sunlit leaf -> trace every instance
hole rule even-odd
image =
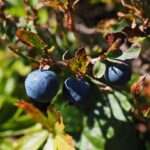
[[[73,138],[68,135],[60,135],[52,136],[50,133],[49,136],[47,140],[45,146],[44,144],[43,150],[75,150],[74,144],[72,139]]]
[[[95,119],[94,122],[93,126],[89,128],[88,124],[87,123],[86,121],[85,124],[86,122],[83,132],[81,136],[81,140],[79,141],[81,141],[80,150],[84,150],[86,146],[87,147],[90,147],[91,149],[92,150],[104,149],[104,146],[106,141],[102,134],[100,127],[98,124],[98,120]]]
[[[67,60],[67,63],[71,70],[77,74],[80,75],[84,75],[87,71],[87,66],[89,65],[90,61],[90,57],[88,56],[87,55],[84,48],[80,48],[76,53],[74,58],[69,60]]]
[[[72,137],[67,134],[66,135],[64,131],[64,127],[63,120],[61,114],[57,111],[56,110],[53,106],[49,106],[48,111],[48,119],[36,108],[33,105],[23,101],[22,102],[18,102],[16,105],[23,108],[26,111],[31,115],[33,119],[40,123],[48,130],[44,130],[38,131],[32,134],[27,134],[17,141],[17,146],[16,150],[27,150],[25,149],[35,150],[39,148],[41,146],[48,136],[48,132],[49,134],[50,132],[49,137],[44,147],[44,150],[48,150],[48,146],[53,147],[54,147],[54,150],[62,150],[62,146],[63,148],[63,150],[74,150],[74,146],[73,142]],[[42,137],[42,141],[41,139]]]
[[[94,64],[93,69],[93,74],[95,78],[101,78],[104,74],[106,69],[106,65],[100,61],[98,61]]]
[[[62,135],[57,135],[54,140],[54,148],[55,146],[54,150],[63,150],[61,149],[66,150],[75,150],[74,145],[72,141],[72,138],[70,136],[66,135],[60,136]]]
[[[118,101],[119,98],[120,100],[120,97],[115,96],[117,95],[112,94],[108,94],[109,104],[110,102],[110,107],[111,107],[114,118],[116,118],[118,120],[123,121],[127,121],[126,118],[126,117],[123,112],[123,110],[122,110]]]
[[[43,150],[54,150],[54,141],[53,143],[52,135],[50,134],[43,148]]]
[[[16,150],[38,150],[42,145],[44,143],[48,136],[48,131],[44,130],[43,130],[30,134],[28,134],[19,139],[16,144],[15,149]]]
[[[18,29],[16,32],[16,34],[22,42],[23,42],[28,45],[32,47],[35,47],[41,49],[45,49],[47,46],[41,38],[35,33],[29,31],[23,30]]]
[[[130,47],[132,48],[130,48],[126,51],[119,57],[117,57],[117,59],[122,60],[128,60],[137,58],[140,54],[141,50],[141,46],[137,43],[135,43]]]

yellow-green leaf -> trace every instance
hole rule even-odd
[[[139,113],[140,113],[144,116],[142,117],[149,118],[150,118],[150,103],[148,102],[144,102],[140,104],[139,103],[139,108],[138,109]]]
[[[88,56],[87,55],[84,48],[80,48],[75,55],[75,56],[74,58],[67,61],[67,63],[71,70],[74,72],[78,75],[82,75],[86,74],[87,70],[87,66],[89,65],[90,61],[90,57]]]
[[[53,136],[50,134],[49,135],[49,136],[45,145],[44,146],[43,150],[75,150],[75,149],[72,137],[66,134]]]
[[[75,148],[73,142],[72,137],[68,135],[60,136],[62,135],[57,135],[54,140],[54,150],[75,150]]]

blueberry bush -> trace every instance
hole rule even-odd
[[[149,0],[54,0],[0,0],[0,150],[128,150],[150,150],[150,11],[150,5]]]

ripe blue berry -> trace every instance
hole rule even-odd
[[[66,99],[68,100],[70,104],[78,104],[89,100],[91,96],[91,88],[90,84],[82,79],[77,78],[73,77],[75,78],[67,78],[64,83],[63,89],[63,93]]]
[[[113,63],[108,65],[104,76],[105,80],[112,85],[121,85],[127,83],[131,78],[132,73],[131,68],[127,63],[123,62],[118,62],[120,63]]]
[[[25,81],[25,86],[27,95],[33,99],[37,101],[43,102],[47,102],[51,100],[56,94],[58,90],[59,86],[57,77],[55,73],[51,71],[46,71],[36,70],[32,72],[27,76],[27,77]]]

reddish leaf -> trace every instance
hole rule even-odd
[[[47,119],[40,110],[39,110],[31,104],[28,103],[24,101],[21,101],[15,104],[15,105],[22,108],[28,113],[29,113],[34,120],[40,123],[46,128],[50,131],[52,131],[52,129],[49,124]]]
[[[146,76],[141,76],[143,77],[139,77],[141,78],[135,83],[131,86],[131,92],[134,96],[135,98],[139,99],[141,95],[141,93],[144,87],[145,81]]]
[[[109,47],[118,39],[120,39],[120,41],[119,45],[123,44],[125,40],[126,36],[126,35],[120,32],[115,32],[117,33],[110,33],[105,36],[105,39],[108,41]]]
[[[150,27],[148,27],[145,29],[144,27],[142,31],[139,26],[134,27],[136,28],[130,28],[132,27],[128,26],[126,27],[122,30],[127,36],[131,38],[136,37],[144,37],[150,34]]]
[[[60,112],[56,111],[56,110],[53,106],[49,106],[47,111],[48,115],[48,117],[45,117],[43,113],[41,111],[31,104],[24,101],[19,101],[21,102],[16,103],[16,106],[18,106],[22,108],[28,113],[29,113],[34,120],[40,123],[47,129],[49,130],[47,131],[53,132],[59,134],[64,134],[64,127],[62,115],[61,116]]]
[[[29,31],[23,30],[18,29],[16,32],[16,34],[22,42],[23,42],[28,45],[32,47],[35,47],[41,49],[45,49],[47,46],[41,38],[35,33]]]
[[[144,93],[146,97],[150,99],[150,80],[146,79],[148,80],[145,80],[144,89]]]
[[[145,36],[145,33],[141,31],[138,27],[132,28],[128,26],[126,27],[122,30],[127,36],[131,38],[139,36],[141,37]]]

